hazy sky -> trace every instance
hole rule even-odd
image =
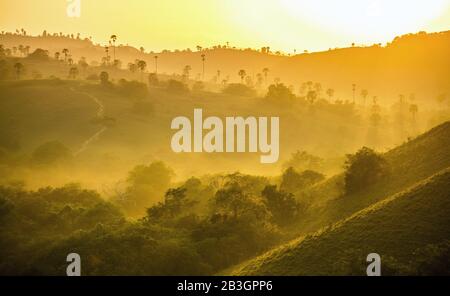
[[[450,29],[450,0],[277,0],[149,0],[81,0],[81,16],[77,18],[69,18],[65,10],[69,2],[79,0],[0,0],[0,29],[8,31],[23,28],[33,34],[41,34],[44,29],[50,32],[81,33],[83,37],[92,36],[95,42],[106,43],[112,33],[118,35],[117,44],[129,44],[137,47],[142,46],[147,50],[176,49],[193,48],[197,45],[208,46],[230,42],[231,46],[260,48],[267,45],[273,49],[289,52],[307,49],[311,51],[348,46],[353,42],[357,44],[370,44],[389,41],[396,35],[423,30],[428,31],[441,31]]]

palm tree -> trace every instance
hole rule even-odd
[[[353,103],[355,103],[355,98],[356,84],[352,84],[352,88],[353,98]]]
[[[77,67],[71,67],[69,71],[69,78],[76,79],[76,75],[77,76],[79,72]]]
[[[139,60],[137,64],[138,69],[140,69],[141,73],[141,83],[143,80],[143,73],[145,70],[147,65],[145,61],[143,60]]]
[[[244,79],[246,75],[246,71],[242,69],[240,71],[239,69],[238,75],[239,75],[241,79],[241,83],[243,84],[244,83]]]
[[[110,40],[112,41],[113,47],[113,58],[114,62],[116,60],[115,49],[115,43],[117,39],[117,36],[115,35],[111,35]]]
[[[307,96],[306,96],[308,101],[309,101],[311,105],[314,104],[314,103],[317,98],[317,92],[314,90],[310,90],[307,92]]]
[[[23,45],[19,45],[18,48],[19,52],[23,55],[24,55],[24,46]]]
[[[267,84],[267,78],[269,71],[269,69],[268,68],[264,68],[262,71],[264,75],[265,79],[265,84]]]
[[[192,69],[190,65],[186,65],[183,69],[183,76],[186,80],[190,80],[189,79],[190,72]]]
[[[329,88],[326,90],[327,96],[328,94],[330,101],[333,96],[334,94],[334,89],[330,88]]]
[[[418,111],[418,107],[417,104],[411,104],[409,108],[409,110],[412,115],[412,120],[415,121],[416,115]]]
[[[156,55],[154,56],[155,62],[155,74],[157,74],[158,70],[158,61],[157,63],[158,59],[158,56]]]
[[[133,74],[135,73],[137,69],[137,65],[134,63],[129,63],[128,66],[129,71],[133,73]]]
[[[363,99],[363,104],[365,107],[366,101],[366,99],[368,95],[368,91],[367,89],[363,89],[362,91],[361,89],[361,95]]]
[[[201,55],[202,61],[202,80],[204,80],[205,72],[205,54],[203,54]]]
[[[67,62],[67,59],[69,51],[67,48],[64,48],[62,51],[62,52],[64,55],[65,56],[64,61]]]
[[[59,61],[60,56],[60,52],[55,52],[54,56],[57,61]]]
[[[109,47],[107,46],[105,46],[106,60],[107,65],[109,65],[109,59],[110,61],[109,52]]]
[[[16,74],[17,80],[20,80],[20,77],[23,72],[24,72],[24,68],[23,64],[22,64],[19,62],[15,64],[14,67],[16,71]]]
[[[78,60],[78,64],[83,70],[83,74],[87,73],[86,72],[86,70],[88,66],[88,64],[85,57],[81,57],[79,61]]]

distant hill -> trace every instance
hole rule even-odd
[[[352,96],[351,84],[357,84],[357,99],[361,89],[368,89],[370,96],[375,95],[382,101],[393,101],[401,93],[415,93],[418,99],[432,101],[438,94],[450,91],[449,77],[450,73],[450,31],[436,33],[426,33],[410,34],[398,37],[385,46],[376,45],[365,47],[352,47],[312,53],[304,53],[293,56],[263,53],[258,50],[228,48],[224,46],[202,49],[202,52],[188,50],[166,51],[159,53],[146,53],[130,46],[118,45],[116,49],[116,57],[122,61],[123,67],[137,59],[145,60],[148,66],[147,70],[151,72],[155,69],[154,55],[158,55],[158,72],[169,74],[180,73],[185,65],[191,65],[193,78],[202,72],[201,53],[206,55],[205,71],[206,80],[211,80],[220,69],[220,80],[229,78],[229,81],[239,82],[238,70],[243,69],[254,81],[257,73],[261,73],[263,68],[269,68],[268,82],[271,83],[277,78],[298,90],[302,82],[310,80],[322,83],[324,88],[335,88],[335,98],[348,99]],[[90,40],[47,35],[38,37],[3,34],[0,38],[0,42],[4,47],[11,48],[20,44],[30,46],[32,51],[37,48],[47,49],[52,56],[57,51],[61,52],[63,48],[68,48],[75,62],[84,55],[89,61],[100,61],[105,54],[103,46],[93,44]]]
[[[446,169],[406,190],[394,195],[363,210],[358,212],[350,217],[314,234],[303,237],[243,264],[230,271],[232,275],[326,275],[365,274],[365,257],[370,253],[379,253],[382,261],[382,271],[385,258],[390,272],[402,274],[402,267],[414,266],[422,260],[419,253],[431,245],[437,246],[441,243],[447,243],[442,238],[450,238],[450,193],[448,187],[450,183],[450,169]],[[426,258],[430,261],[434,258]]]

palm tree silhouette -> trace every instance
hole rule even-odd
[[[352,84],[352,88],[353,98],[353,103],[355,103],[355,98],[356,84]]]
[[[205,54],[203,54],[201,55],[202,61],[202,80],[204,80],[205,72]]]
[[[330,88],[328,88],[326,92],[329,97],[330,101],[331,99],[334,94],[334,89]]]
[[[192,69],[190,65],[186,65],[183,69],[183,76],[186,80],[190,80],[189,79],[190,72]]]
[[[141,72],[141,83],[143,80],[143,72],[144,72],[147,65],[145,61],[143,60],[139,60],[137,63],[138,70],[139,68]]]
[[[412,118],[413,122],[415,121],[417,112],[418,112],[418,108],[417,104],[411,104],[409,108],[410,113],[412,114]]]
[[[76,79],[76,75],[77,76],[79,72],[77,67],[71,67],[69,71],[69,78]]]
[[[67,59],[69,51],[67,48],[64,48],[62,51],[62,52],[64,55],[65,56],[64,61],[67,62]]]
[[[155,74],[159,73],[158,72],[158,61],[157,63],[158,59],[158,56],[156,55],[154,56],[155,62]]]
[[[107,46],[105,46],[106,60],[108,66],[109,64],[109,59],[110,61],[109,54],[109,47]]]
[[[265,80],[265,84],[267,85],[267,78],[269,71],[269,69],[267,68],[263,68],[262,72],[263,72]]]
[[[60,52],[55,52],[55,54],[54,55],[56,60],[59,61],[60,56]]]
[[[17,80],[20,80],[20,77],[24,70],[24,67],[22,63],[19,62],[15,64],[14,67],[16,71],[16,74]]]
[[[244,79],[246,75],[246,71],[242,69],[240,71],[239,69],[238,75],[240,76],[241,80],[241,84],[242,84],[244,83]]]
[[[366,99],[368,95],[368,91],[367,89],[363,89],[361,92],[361,95],[363,99],[363,104],[365,107],[366,101]]]
[[[110,39],[111,39],[113,46],[113,58],[114,62],[116,60],[115,49],[115,43],[117,39],[117,36],[115,35],[111,35]]]

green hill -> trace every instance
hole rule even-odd
[[[298,195],[297,198],[310,204],[301,221],[296,227],[300,238],[236,268],[230,272],[236,274],[339,274],[362,273],[366,254],[373,252],[379,253],[389,260],[395,258],[393,263],[399,270],[398,263],[402,266],[408,266],[411,254],[430,244],[435,244],[444,238],[448,238],[450,229],[449,217],[450,207],[450,194],[448,188],[450,173],[450,122],[447,122],[383,154],[390,170],[387,177],[370,185],[361,192],[345,195],[343,191],[343,175],[334,176]]]
[[[446,169],[406,190],[377,203],[317,233],[303,237],[254,259],[235,268],[230,273],[234,275],[329,275],[364,274],[366,266],[365,259],[367,254],[375,252],[381,255],[382,261],[382,272],[387,269],[387,273],[420,273],[423,269],[421,262],[424,252],[428,263],[434,259],[439,262],[439,254],[430,259],[430,250],[438,250],[444,246],[448,256],[448,241],[442,240],[450,237],[450,193],[448,189],[450,182],[450,169]],[[386,262],[386,269],[383,269],[383,262]]]
[[[446,122],[425,133],[383,154],[388,164],[390,174],[385,178],[368,186],[364,191],[348,195],[343,198],[343,175],[337,175],[309,189],[297,198],[306,200],[309,204],[309,209],[298,227],[301,234],[309,233],[348,217],[354,213],[403,190],[417,183],[450,166],[450,152],[448,148],[450,144],[450,122]]]

